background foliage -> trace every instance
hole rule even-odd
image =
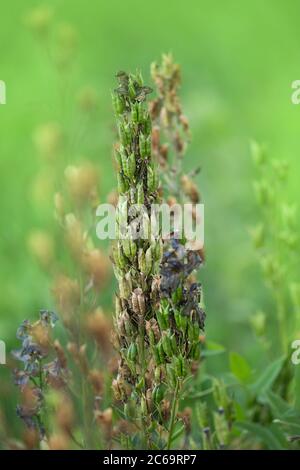
[[[6,341],[9,350],[16,345],[15,330],[23,318],[30,317],[42,307],[52,308],[53,301],[49,293],[49,276],[32,257],[29,240],[34,230],[55,231],[53,218],[52,193],[58,183],[56,169],[86,157],[99,166],[102,198],[115,186],[111,151],[114,129],[110,90],[114,85],[113,76],[118,69],[135,70],[138,66],[149,83],[149,63],[160,58],[162,52],[171,51],[182,67],[183,81],[181,96],[185,111],[190,120],[193,137],[186,161],[187,168],[202,167],[198,181],[205,203],[205,229],[207,264],[201,275],[204,286],[207,315],[207,338],[224,345],[226,353],[208,358],[210,373],[218,373],[229,367],[229,352],[236,352],[246,357],[253,374],[257,374],[270,364],[270,358],[254,335],[249,321],[257,310],[268,310],[267,326],[271,343],[271,357],[280,357],[273,300],[262,279],[249,232],[259,218],[252,188],[254,175],[249,148],[250,139],[267,142],[272,158],[288,160],[292,175],[281,191],[286,200],[299,200],[299,108],[291,104],[291,82],[299,78],[298,27],[299,4],[295,1],[262,1],[241,2],[230,0],[225,4],[201,1],[171,2],[154,0],[146,5],[130,0],[126,2],[113,1],[53,0],[48,4],[55,16],[54,51],[65,45],[77,60],[67,71],[52,66],[57,58],[41,40],[36,41],[28,26],[28,13],[38,2],[16,0],[13,7],[7,2],[1,4],[0,56],[1,60],[0,78],[7,83],[7,105],[0,108],[0,183],[1,187],[0,280],[0,338]],[[68,141],[55,164],[38,156],[35,136],[40,125],[57,122]],[[85,87],[92,87],[97,105],[92,113],[86,115],[78,108],[78,97]],[[8,389],[9,375],[1,366],[1,405]],[[105,295],[104,304],[109,307],[115,286],[112,281]],[[15,397],[5,401],[6,411],[14,407]],[[300,338],[300,330],[294,332],[294,339]],[[75,29],[70,32],[68,23]]]

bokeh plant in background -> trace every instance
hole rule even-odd
[[[133,448],[248,449],[290,449],[299,448],[300,422],[300,367],[291,362],[291,343],[300,337],[299,313],[300,303],[298,181],[298,144],[299,109],[291,103],[291,84],[299,75],[297,50],[298,30],[296,20],[299,6],[295,1],[240,4],[233,0],[223,6],[192,1],[185,4],[153,1],[151,5],[138,7],[134,2],[68,1],[37,2],[17,2],[13,12],[8,4],[1,6],[1,78],[6,84],[6,104],[0,106],[1,197],[0,274],[0,339],[6,342],[7,366],[0,365],[0,448]],[[149,281],[119,275],[114,280],[110,257],[116,262],[115,251],[96,237],[95,209],[100,202],[118,203],[118,191],[122,198],[136,181],[128,169],[128,147],[115,163],[117,132],[111,98],[118,70],[134,71],[138,68],[153,91],[149,96],[149,121],[143,132],[142,153],[152,146],[153,167],[143,162],[154,187],[137,188],[140,199],[156,192],[170,204],[205,202],[205,250],[196,246],[199,259],[193,260],[177,240],[162,246],[139,246],[139,257],[133,246],[119,247],[118,256],[125,254],[126,274],[135,262],[152,277],[162,276],[156,299]],[[145,296],[155,310],[137,330],[124,330],[124,305],[138,317]],[[199,275],[179,287],[169,263],[176,262],[191,271],[205,261]],[[198,322],[187,326],[177,312],[177,304],[183,311],[190,298],[195,303],[186,307],[198,311]],[[147,346],[148,372],[135,360]],[[137,121],[142,103],[147,117],[146,103],[131,96]],[[126,372],[130,375],[130,393],[126,384],[119,388]],[[139,96],[143,87],[138,74],[135,92]],[[170,293],[175,284],[179,290],[174,298]],[[115,312],[115,296],[119,288],[117,307],[122,310]],[[132,25],[132,14],[141,18]],[[146,431],[140,434],[139,419]],[[117,121],[122,121],[122,112],[117,112]],[[117,330],[117,338],[111,333],[113,325]],[[279,23],[283,41],[277,34]],[[185,299],[185,289],[192,289]],[[204,331],[204,308],[207,315]]]

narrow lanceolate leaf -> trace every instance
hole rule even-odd
[[[283,356],[273,362],[263,371],[259,377],[250,387],[251,392],[256,396],[262,395],[269,391],[279,374],[281,370],[285,360],[285,356]]]
[[[230,369],[233,375],[239,379],[242,383],[246,383],[248,382],[250,378],[252,373],[251,369],[246,360],[246,359],[237,353],[231,351],[230,356]]]

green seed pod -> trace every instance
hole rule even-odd
[[[147,405],[146,400],[144,396],[142,396],[141,399],[141,414],[144,416],[146,416],[148,411],[147,409]]]
[[[187,372],[185,361],[181,354],[176,358],[175,359],[175,370],[177,377],[185,377]]]
[[[162,249],[163,249],[161,240],[159,240],[155,239],[152,235],[151,240],[151,245],[153,256],[156,261],[160,261],[162,256]]]
[[[188,321],[188,329],[187,327],[188,338],[191,343],[194,341],[194,330],[193,325],[191,321]]]
[[[126,267],[127,263],[126,258],[124,256],[123,250],[121,245],[119,241],[118,243],[117,246],[117,257],[118,255],[117,263],[121,269],[124,269]]]
[[[168,333],[167,333],[163,336],[162,340],[162,344],[163,350],[166,355],[166,356],[171,357],[173,354],[172,346],[170,338]]]
[[[156,171],[150,166],[149,165],[147,172],[147,186],[149,191],[152,192],[156,191],[158,187],[158,177]]]
[[[137,247],[134,241],[129,237],[122,240],[122,246],[124,253],[127,258],[131,260],[135,257],[137,249]]]
[[[128,206],[127,199],[125,195],[120,195],[119,197],[119,201],[116,210],[116,233],[118,237],[119,238],[123,238],[125,233],[127,232],[127,227],[128,209],[127,211]]]
[[[161,364],[164,364],[165,362],[165,355],[162,343],[162,342],[161,340],[158,344],[158,351],[160,359]]]
[[[144,118],[145,134],[148,135],[151,133],[152,126],[151,119],[149,113],[146,113],[146,114]]]
[[[132,129],[129,123],[127,125],[126,123],[124,127],[125,131],[127,144],[127,146],[129,146],[132,139]]]
[[[124,414],[126,419],[130,419],[131,418],[130,413],[130,408],[128,403],[125,403],[124,406]]]
[[[128,285],[128,287],[132,293],[133,288],[132,281],[131,273],[130,271],[125,274],[125,279]]]
[[[158,346],[154,346],[153,349],[152,349],[155,361],[155,362],[158,366],[162,363],[160,355]]]
[[[122,161],[121,154],[119,150],[115,150],[115,158],[118,165],[119,169],[122,169]]]
[[[139,183],[137,186],[137,204],[143,205],[144,203],[144,194],[143,183]]]
[[[143,85],[143,79],[142,75],[140,71],[137,71],[135,75],[136,82],[137,82],[140,87],[144,86]]]
[[[152,345],[152,348],[155,344],[155,339],[154,332],[150,329],[148,332],[149,342],[151,347]]]
[[[161,382],[162,370],[160,366],[159,366],[155,368],[154,375],[155,381],[156,383],[160,383]]]
[[[156,313],[156,317],[161,331],[166,330],[168,327],[168,321],[166,316],[165,313],[164,314],[160,308]]]
[[[125,298],[125,299],[129,298],[131,293],[132,289],[130,289],[130,285],[127,280],[128,279],[124,278],[119,281],[120,283],[120,291],[121,297]]]
[[[160,261],[162,257],[163,253],[163,245],[161,240],[159,238],[157,241],[156,239],[155,250],[155,259],[158,261]]]
[[[172,334],[170,338],[171,344],[171,346],[173,354],[177,354],[178,350],[178,348],[175,334]]]
[[[120,299],[117,295],[115,298],[115,307],[116,315],[119,316],[122,310],[122,307]]]
[[[129,177],[128,160],[128,158],[125,152],[122,152],[121,155],[121,165],[123,173],[126,177]]]
[[[172,365],[171,364],[167,364],[166,367],[167,372],[167,376],[171,384],[171,386],[175,388],[177,383],[177,378],[176,373]]]
[[[152,259],[152,252],[151,247],[149,247],[146,252],[145,259],[146,269],[145,274],[148,275],[151,273],[152,269],[153,260]]]
[[[130,245],[131,255],[133,259],[136,255],[137,251],[137,247],[136,243],[132,240],[130,240]]]
[[[225,447],[228,443],[229,437],[229,427],[225,417],[224,410],[221,408],[218,413],[214,412],[214,422],[216,434],[221,447]]]
[[[182,315],[181,314],[180,323],[181,324],[180,328],[183,334],[187,333],[186,332],[187,327],[188,319],[186,316]]]
[[[133,81],[131,77],[129,78],[128,87],[129,95],[131,99],[134,99],[136,95],[136,93]]]
[[[198,324],[197,323],[193,323],[193,338],[195,342],[198,342],[199,340],[200,332],[200,328]]]
[[[133,179],[135,175],[136,167],[136,161],[134,153],[131,153],[128,158],[128,177],[131,179]]]
[[[146,154],[149,158],[151,155],[151,136],[149,136],[146,140]]]
[[[175,310],[174,313],[174,317],[176,325],[177,328],[181,330],[181,315],[179,311],[177,310]]]
[[[152,396],[153,402],[157,405],[161,402],[164,397],[165,393],[164,392],[164,386],[160,384],[155,386],[152,392]]]
[[[126,192],[128,188],[127,182],[122,174],[123,173],[118,173],[117,178],[118,190],[121,194]]]
[[[133,335],[133,326],[130,320],[130,318],[128,314],[125,317],[124,321],[124,325],[127,336],[130,337]]]
[[[128,349],[127,354],[127,359],[132,362],[134,362],[137,356],[138,352],[137,345],[135,343],[131,343]]]
[[[112,93],[112,99],[114,110],[117,115],[121,115],[124,111],[125,107],[124,100],[117,94]]]
[[[201,347],[200,343],[195,343],[192,348],[192,352],[191,355],[194,360],[197,361],[200,359]]]
[[[151,166],[149,166],[147,170],[147,187],[150,192],[153,192],[154,184],[154,175],[153,170]]]
[[[139,137],[139,148],[141,157],[144,158],[147,156],[146,138],[145,138],[144,134],[140,134]]]
[[[146,273],[146,263],[145,254],[142,248],[140,248],[138,254],[138,265],[139,269],[142,273]]]
[[[151,225],[149,217],[147,213],[145,211],[142,216],[142,238],[145,240],[149,240],[151,233]]]
[[[143,390],[144,390],[145,386],[145,380],[143,376],[138,383],[137,382],[136,389],[139,393],[140,392]]]
[[[139,121],[139,105],[138,103],[134,103],[132,107],[132,122],[136,123],[136,125]]]
[[[182,299],[182,289],[183,288],[179,287],[173,292],[172,297],[172,301],[175,303],[180,304],[180,303]]]
[[[138,108],[139,123],[142,123],[143,122],[143,118],[144,112],[143,104],[144,103],[140,102],[137,104]]]
[[[128,145],[128,141],[127,136],[125,130],[125,126],[123,122],[120,122],[119,127],[119,134],[122,145],[125,147]]]

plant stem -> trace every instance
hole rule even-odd
[[[167,450],[171,450],[172,439],[175,423],[177,411],[178,404],[179,384],[179,380],[177,380],[173,398],[171,413],[170,422],[169,432],[167,446]]]

